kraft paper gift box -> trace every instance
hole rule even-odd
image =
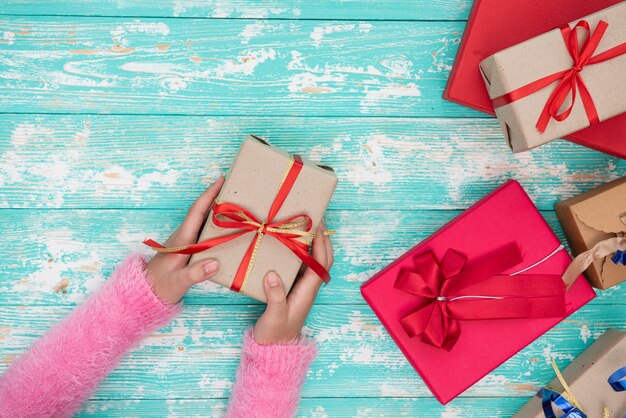
[[[474,0],[448,80],[443,98],[450,101],[493,115],[495,113],[479,68],[480,62],[497,52],[512,46],[560,26],[566,22],[582,17],[618,3],[623,0],[598,0],[590,1],[568,0],[552,0],[548,2],[544,0]],[[626,159],[626,148],[621,146],[620,139],[626,137],[626,113],[569,135],[563,139]]]
[[[626,365],[626,333],[616,329],[609,329],[562,371],[563,378],[588,418],[603,418],[604,408],[608,408],[610,418],[620,418],[626,415],[626,392],[616,392],[608,382],[609,377],[617,370]],[[545,418],[542,406],[541,394],[534,397],[514,415],[514,418]],[[559,379],[555,378],[546,387],[559,394],[564,394],[564,389]],[[563,412],[556,407],[552,408],[558,417],[563,416]]]
[[[566,294],[561,275],[572,260],[523,189],[516,181],[508,181],[374,276],[361,287],[362,294],[397,345],[437,399],[444,404],[450,401],[558,323],[595,297],[594,291],[585,280],[577,280]],[[495,287],[525,282],[529,293],[543,286],[545,278],[556,279],[561,293],[560,314],[551,317],[531,318],[531,310],[523,319],[471,320],[460,320],[457,324],[460,329],[460,334],[453,347],[441,348],[423,340],[424,336],[411,336],[403,323],[408,315],[418,311],[424,299],[398,287],[399,280],[405,273],[415,271],[423,255],[433,254],[435,259],[442,261],[451,249],[459,250],[475,266],[478,260],[495,251],[505,258],[507,254],[497,249],[508,248],[512,245],[519,250],[521,261],[501,273],[507,277],[494,276],[499,282],[491,280]],[[477,301],[452,300],[441,304],[466,308]],[[484,296],[484,290],[475,288],[481,284],[466,289],[470,295]],[[516,277],[507,275],[529,268]],[[431,299],[433,310],[440,299]],[[490,257],[494,263],[500,263],[500,257]],[[529,285],[524,275],[532,275]],[[493,309],[481,305],[481,310],[488,311]],[[482,264],[487,271],[492,267]],[[504,308],[501,313],[506,316]]]
[[[590,46],[595,42],[588,42],[586,47],[567,46],[573,41],[558,28],[496,53],[480,63],[480,69],[505,136],[513,152],[521,152],[589,127],[594,119],[590,106],[595,108],[600,122],[626,112],[626,79],[623,75],[626,71],[626,50],[623,45],[626,41],[626,2],[622,2],[570,23],[568,28],[574,28],[582,20],[586,21],[594,34],[589,38],[584,37],[584,29],[572,30],[580,45],[585,45],[587,39],[600,39],[594,52]],[[553,100],[554,113],[563,113],[574,99],[570,115],[559,122],[543,110],[561,80],[564,94],[560,100]],[[602,62],[594,63],[582,59],[576,64],[571,55],[591,54],[593,61],[599,55],[621,45],[621,49],[612,57]],[[577,76],[583,82],[575,85],[576,97],[567,93],[568,79],[574,80]],[[559,73],[562,75],[543,85],[530,89],[530,84]],[[600,20],[609,24],[601,35]],[[583,68],[579,73],[568,71],[577,66]],[[509,93],[520,97],[511,100],[506,98]],[[539,119],[544,117],[542,127]]]
[[[181,247],[172,252],[194,253],[189,262],[194,263],[207,258],[219,260],[220,270],[209,280],[266,303],[263,281],[267,272],[274,271],[281,277],[286,291],[290,290],[302,264],[301,259],[280,240],[290,236],[283,233],[271,234],[283,227],[294,226],[286,232],[305,229],[307,225],[293,225],[303,223],[302,215],[308,216],[310,231],[316,232],[337,184],[337,178],[332,169],[289,154],[254,136],[248,136],[243,142],[226,177],[225,182],[213,206],[196,245],[191,248]],[[289,178],[296,178],[284,201],[271,221],[268,220],[270,209],[274,207],[285,185],[290,183]],[[205,242],[218,242],[224,237],[241,232],[240,236],[199,252]],[[311,242],[311,236],[296,235],[292,238],[305,246]],[[158,251],[160,245],[149,240],[148,244]],[[234,228],[224,226],[234,220],[239,221]],[[301,165],[301,170],[292,177],[293,168]],[[258,227],[270,229],[260,236]],[[240,229],[246,225],[252,225],[250,230]],[[249,222],[254,217],[258,223]],[[249,213],[242,216],[242,209]]]
[[[555,205],[555,211],[565,233],[573,253],[576,256],[591,249],[595,245],[602,241],[622,235],[626,230],[626,180],[625,176]],[[598,289],[606,289],[622,282],[626,281],[626,266],[612,262],[611,255],[594,260],[584,273],[591,284]]]

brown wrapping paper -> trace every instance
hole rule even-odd
[[[615,392],[606,381],[614,371],[626,365],[626,332],[615,329],[609,329],[561,372],[565,381],[589,418],[602,418],[604,407],[608,407],[611,418],[620,418],[626,414],[626,394],[622,392]],[[515,414],[513,418],[545,418],[540,397],[535,396]],[[556,377],[546,387],[562,395],[565,390]],[[555,407],[555,414],[559,417],[564,414]]]
[[[543,34],[497,53],[481,62],[480,69],[486,84],[489,94],[492,99],[508,93],[548,75],[571,68],[573,61],[566,47],[561,31],[557,28]],[[550,120],[545,132],[541,133],[535,126],[544,106],[558,82],[554,82],[546,88],[516,101],[498,108],[495,111],[509,145],[514,152],[525,151],[588,127],[589,121],[579,94],[577,98],[570,116],[563,121]],[[626,55],[621,55],[604,62],[585,66],[580,74],[592,97],[601,122],[626,111]],[[593,32],[599,20],[605,20],[609,25],[594,55],[598,54],[626,41],[626,1],[583,18],[589,23]],[[580,19],[569,23],[573,28]],[[563,107],[568,107],[570,101],[566,100]]]
[[[604,240],[622,235],[626,230],[626,177],[623,177],[562,202],[555,205],[555,211],[566,235],[573,253],[576,256],[590,249],[599,242]],[[604,258],[595,260],[584,274],[592,285],[599,289],[606,289],[619,283],[626,281],[626,266],[613,264],[610,255]]]
[[[256,137],[248,136],[242,145],[231,167],[221,191],[216,201],[222,203],[228,202],[239,205],[252,213],[258,220],[265,220],[279,188],[287,172],[291,159],[290,155]],[[337,178],[332,169],[304,160],[304,165],[289,195],[274,220],[282,220],[295,215],[306,214],[312,219],[313,225],[312,231],[316,231],[328,205],[337,183]],[[249,276],[241,292],[260,301],[266,302],[263,286],[263,278],[270,271],[276,271],[280,276],[288,293],[302,264],[301,260],[281,243],[272,237],[265,235],[262,240]],[[192,256],[189,263],[209,258],[217,259],[220,263],[220,270],[211,280],[225,287],[230,287],[239,265],[255,234],[249,233],[243,236]],[[236,230],[220,228],[214,225],[211,219],[211,212],[198,241],[231,234]]]

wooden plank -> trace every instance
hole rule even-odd
[[[341,210],[379,210],[464,209],[510,177],[518,179],[541,209],[550,210],[554,203],[626,173],[626,162],[564,141],[556,141],[527,153],[515,154],[508,151],[496,120],[470,119],[335,118],[231,117],[200,117],[61,115],[0,115],[0,208],[186,208],[211,180],[228,168],[245,134],[252,133],[263,136],[276,145],[334,167],[339,175],[339,184],[330,208]]]
[[[476,116],[480,113],[443,101],[441,96],[464,26],[464,22],[306,21],[259,21],[235,20],[90,18],[66,17],[11,17],[0,18],[0,51],[0,110],[4,112],[37,113],[97,113],[237,115],[394,116]]]
[[[0,10],[0,14],[27,15],[79,16],[146,17],[175,17],[253,19],[325,19],[374,20],[462,20],[467,18],[471,4],[471,0],[368,0],[318,1],[296,0],[285,1],[275,0],[266,0],[252,3],[244,0],[221,0],[215,1],[193,0],[179,0],[168,2],[155,2],[147,0],[120,0],[112,2],[91,2],[87,0],[53,1],[40,2],[31,0],[7,0]]]
[[[102,383],[94,399],[171,399],[228,397],[239,358],[242,332],[260,315],[262,307],[253,305],[229,306],[188,306],[184,313],[170,325],[148,338],[121,362],[120,366]],[[303,393],[306,397],[348,398],[352,397],[411,398],[431,396],[429,391],[393,343],[367,306],[315,305],[304,332],[313,336],[319,345],[319,354],[308,374]],[[555,376],[549,361],[554,357],[561,366],[567,364],[609,327],[625,328],[626,310],[620,306],[600,305],[592,303],[556,327],[468,390],[464,395],[474,397],[529,397]],[[0,306],[0,363],[0,372],[54,322],[68,313],[71,307],[52,307]]]
[[[0,235],[6,244],[0,250],[0,259],[7,261],[0,264],[0,304],[43,305],[47,304],[72,305],[81,302],[108,277],[116,265],[131,251],[138,250],[150,256],[150,252],[140,244],[146,236],[164,240],[183,218],[183,212],[146,210],[136,211],[101,210],[97,211],[42,211],[4,210],[0,219]],[[431,234],[460,212],[452,211],[377,212],[332,211],[326,216],[329,227],[339,232],[333,239],[335,246],[335,264],[331,272],[333,282],[320,293],[318,304],[363,304],[359,289],[359,285],[417,243]],[[253,301],[207,281],[191,290],[184,301],[189,304],[245,304]],[[597,302],[605,304],[624,303],[624,290],[618,286],[598,293]],[[561,229],[553,212],[543,212],[545,217],[563,242],[565,242]],[[67,279],[65,292],[56,293],[55,286]]]
[[[303,398],[297,416],[311,418],[349,418],[402,417],[441,418],[478,417],[501,418],[510,417],[528,400],[524,398],[463,398],[453,402],[446,406],[442,406],[433,398],[408,399],[404,398],[358,398],[340,399],[318,398]],[[117,400],[89,401],[77,417],[109,417],[113,416],[136,417],[154,416],[185,417],[209,417],[224,416],[227,406],[227,399],[194,399],[192,400]]]

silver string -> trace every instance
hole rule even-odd
[[[565,248],[562,244],[552,252],[541,260],[537,262],[532,265],[513,273],[509,274],[510,276],[514,276],[520,274],[529,270],[541,264],[559,252]]]

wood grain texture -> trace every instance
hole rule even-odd
[[[264,137],[275,145],[334,167],[339,177],[339,184],[330,208],[341,210],[375,210],[464,209],[510,177],[519,180],[539,207],[550,211],[555,203],[612,179],[626,174],[626,162],[564,141],[556,141],[527,153],[512,154],[504,142],[496,121],[476,119],[206,117],[60,115],[0,115],[0,208],[186,208],[214,178],[228,168],[245,134],[253,133]]]
[[[508,418],[527,401],[523,398],[465,398],[461,407],[459,403],[442,406],[435,399],[377,398],[351,398],[347,399],[305,398],[301,403],[298,416],[306,418],[370,418],[389,417],[450,418],[473,417]],[[136,417],[167,415],[171,417],[212,417],[224,415],[227,406],[226,399],[196,399],[194,400],[119,400],[89,401],[78,417],[109,417],[113,416]]]
[[[360,19],[387,20],[457,20],[466,18],[471,4],[470,0],[317,0],[271,0],[257,1],[235,0],[176,0],[171,2],[142,0],[124,0],[95,2],[90,0],[48,1],[42,2],[34,0],[6,0],[0,10],[0,14],[40,15],[125,16],[158,17],[232,18],[247,19],[341,19],[356,20]]]
[[[243,331],[254,322],[263,309],[257,305],[222,306],[188,306],[182,315],[169,325],[145,340],[138,349],[130,353],[102,384],[94,396],[95,399],[147,399],[228,398],[238,360]],[[316,339],[320,352],[309,371],[303,391],[305,397],[341,398],[362,397],[427,397],[432,396],[367,306],[333,305],[316,305],[309,318],[304,332]],[[472,397],[529,397],[555,376],[549,361],[553,357],[561,364],[567,364],[609,327],[625,328],[626,308],[591,303],[526,348],[463,394]],[[1,306],[0,323],[2,351],[5,361],[0,364],[0,371],[51,324],[66,315],[72,307],[48,306]]]
[[[322,291],[304,331],[318,342],[320,353],[308,374],[300,417],[509,417],[553,377],[551,358],[565,366],[609,327],[626,328],[624,286],[613,287],[512,358],[448,406],[440,406],[394,344],[358,292],[361,283],[508,178],[520,180],[562,242],[564,236],[552,209],[554,203],[626,174],[626,162],[560,140],[530,152],[515,155],[508,151],[496,120],[440,99],[464,28],[471,0],[288,0],[174,0],[170,1],[6,0],[0,7],[0,237],[0,373],[43,332],[99,287],[125,255],[134,250],[147,251],[139,243],[147,236],[163,239],[181,222],[187,207],[209,182],[228,167],[245,133],[259,134],[278,146],[335,167],[340,183],[327,216],[329,227],[337,229],[332,283]],[[264,309],[261,304],[207,282],[195,288],[185,297],[186,309],[173,323],[146,339],[108,378],[78,416],[223,416],[238,361],[242,335]]]
[[[36,305],[73,305],[81,302],[108,277],[116,265],[131,251],[139,251],[148,255],[152,253],[140,243],[146,236],[163,240],[182,220],[184,211],[158,210],[74,210],[48,211],[4,210],[0,223],[0,234],[4,241],[13,244],[2,249],[2,258],[7,261],[0,263],[0,305],[13,304]],[[371,212],[330,211],[327,215],[328,226],[338,231],[333,238],[336,260],[331,272],[332,278],[331,284],[323,289],[318,300],[320,304],[364,305],[359,288],[361,284],[399,256],[435,231],[459,213],[455,211]],[[185,302],[189,304],[244,304],[257,302],[209,282],[194,287],[186,296]],[[598,293],[597,304],[625,304],[622,285]],[[561,240],[566,242],[553,211],[543,213]],[[61,282],[64,286],[63,291],[56,291]],[[382,229],[376,225],[392,226]]]
[[[339,116],[483,116],[476,112],[442,100],[441,95],[464,26],[463,22],[313,21],[270,21],[171,19],[147,19],[50,17],[0,18],[0,52],[0,111],[47,113],[96,113],[236,115]]]

